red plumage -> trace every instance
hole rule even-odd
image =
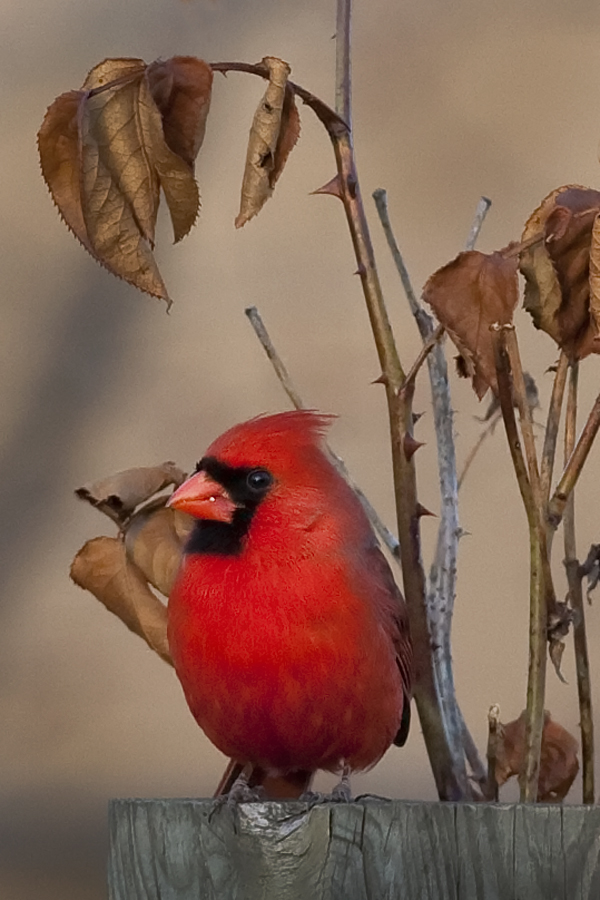
[[[358,499],[321,451],[321,435],[331,418],[306,410],[261,417],[231,428],[210,446],[196,473],[173,496],[171,503],[199,518],[169,600],[168,636],[174,664],[192,714],[213,743],[231,758],[276,773],[313,770],[365,769],[377,762],[399,733],[411,691],[412,654],[405,606]]]

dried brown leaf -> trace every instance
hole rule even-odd
[[[80,186],[78,113],[80,104],[85,95],[83,91],[70,91],[59,96],[48,109],[38,135],[38,145],[42,173],[51,193],[53,199],[64,221],[87,250],[94,255],[88,237],[82,211]]]
[[[198,216],[199,194],[193,175],[193,161],[202,141],[210,100],[212,73],[206,63],[185,56],[147,66],[141,59],[107,59],[90,71],[81,91],[62,95],[48,110],[38,137],[42,172],[65,221],[89,252],[107,269],[142,290],[171,302],[152,254],[161,187],[164,193],[177,242],[187,234]],[[154,101],[150,85],[153,84],[163,115]]]
[[[172,462],[166,462],[160,465],[151,467],[137,467],[120,472],[79,488],[75,492],[78,497],[87,501],[114,520],[121,523],[127,520],[135,508],[146,501],[158,492],[171,485],[177,487],[183,483],[186,477],[185,473]]]
[[[162,659],[172,664],[167,637],[167,611],[165,605],[153,594],[139,569],[128,558],[123,543],[117,539],[106,537],[98,537],[86,543],[77,554],[72,564],[70,574],[73,581],[79,586],[89,591],[111,612],[121,619],[130,630],[144,639],[147,643]]]
[[[544,802],[561,801],[565,798],[577,774],[579,768],[577,740],[563,727],[552,719],[549,712],[545,710],[538,787],[538,801]],[[520,773],[524,762],[525,750],[525,711],[515,720],[502,726],[503,738],[497,747],[495,774],[498,784],[502,785],[511,777]]]
[[[287,84],[285,91],[280,130],[275,150],[273,168],[270,175],[270,185],[273,189],[282,172],[289,155],[299,139],[300,133],[300,119],[295,100],[295,94],[292,88]]]
[[[558,639],[549,640],[549,654],[550,660],[560,681],[566,684],[567,682],[562,673],[561,668],[562,660],[565,648],[564,642]]]
[[[125,543],[127,554],[150,583],[165,596],[169,595],[179,565],[184,544],[193,524],[193,519],[185,514],[169,508],[142,510],[133,517],[127,529]]]
[[[553,191],[530,217],[523,233],[523,241],[535,240],[536,235],[543,239],[521,252],[520,268],[526,279],[525,307],[531,314],[535,325],[548,333],[571,358],[581,358],[592,352],[600,352],[597,287],[593,288],[594,298],[590,300],[591,279],[598,266],[590,260],[593,240],[595,259],[598,259],[598,226],[596,221],[600,208],[600,192],[575,185],[567,185]]]
[[[177,56],[167,60],[151,63],[147,69],[147,78],[152,96],[162,116],[165,141],[172,151],[185,161],[192,172],[195,160],[203,142],[210,105],[213,79],[213,71],[207,63],[194,57]]]
[[[473,387],[480,400],[490,386],[497,393],[497,387],[493,348],[490,330],[492,324],[510,324],[518,300],[517,259],[508,253],[510,247],[505,250],[489,254],[472,251],[463,252],[429,278],[423,290],[423,299],[431,305],[437,317],[455,343],[462,359],[461,365],[472,379]]]
[[[276,169],[276,155],[281,133],[287,82],[291,69],[287,63],[275,57],[265,57],[262,61],[269,71],[269,83],[256,111],[250,133],[241,192],[240,210],[235,222],[236,228],[242,227],[246,222],[258,213],[266,201],[272,195],[274,180],[278,177],[296,138],[290,144],[293,133],[293,114],[290,120],[290,136],[283,139],[287,152],[282,148],[279,155],[279,170]]]

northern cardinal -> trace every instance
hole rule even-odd
[[[258,417],[229,429],[210,446],[191,477],[172,496],[168,504],[196,518],[168,604],[168,637],[175,668],[192,714],[212,742],[235,761],[274,776],[286,776],[293,796],[305,774],[321,769],[346,773],[375,765],[392,743],[404,744],[410,721],[412,654],[405,604],[357,497],[321,450],[322,434],[332,418],[307,410]]]

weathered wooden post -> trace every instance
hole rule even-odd
[[[109,900],[290,900],[379,900],[397,898],[404,900],[595,900],[600,897],[600,809],[592,806],[528,805],[378,801],[318,805],[310,809],[300,802],[267,802],[242,805],[233,811],[226,806],[216,809],[213,800],[115,800],[110,806]]]

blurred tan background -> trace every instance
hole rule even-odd
[[[2,443],[0,488],[2,512],[0,666],[0,896],[5,900],[105,897],[106,801],[115,796],[207,796],[225,765],[192,721],[173,673],[135,637],[67,579],[70,560],[84,540],[111,527],[72,495],[79,484],[129,466],[172,459],[190,468],[212,438],[236,421],[287,405],[243,314],[244,306],[257,304],[307,403],[341,415],[330,439],[388,523],[394,523],[383,391],[369,383],[379,374],[341,207],[332,198],[308,196],[334,173],[328,139],[308,109],[302,113],[302,136],[272,200],[240,233],[234,229],[247,132],[263,85],[249,76],[216,77],[207,138],[196,169],[204,201],[200,223],[183,245],[172,248],[166,221],[161,232],[158,259],[175,303],[171,313],[100,270],[61,225],[39,174],[34,136],[47,107],[57,94],[80,85],[88,69],[107,56],[168,57],[177,53],[254,62],[269,53],[289,60],[296,81],[332,102],[334,2],[206,0],[48,1],[26,4],[5,0],[2,9],[0,191],[3,302],[0,364]],[[494,200],[479,246],[490,251],[519,236],[525,218],[548,191],[564,183],[600,184],[600,21],[596,2],[549,0],[464,0],[450,4],[439,0],[357,0],[354,22],[355,135],[360,175],[383,279],[404,362],[410,365],[419,342],[369,199],[372,189],[386,187],[397,234],[416,287],[463,246],[480,194]],[[454,633],[455,678],[464,713],[483,751],[489,703],[499,702],[505,722],[519,714],[525,701],[528,560],[525,518],[500,429],[475,462],[461,494],[462,540]],[[355,788],[401,797],[434,798],[417,719],[406,751],[391,750],[375,771],[356,781]],[[416,409],[426,412],[418,425],[421,501],[432,510],[439,508],[427,379],[419,385]],[[594,449],[578,495],[580,554],[600,538],[598,448]],[[546,408],[555,348],[520,312],[522,350]],[[459,461],[464,460],[482,427],[473,416],[483,414],[467,384],[453,384]],[[547,706],[568,729],[578,731],[571,645],[564,661],[567,687],[550,674]],[[600,384],[597,358],[583,366],[582,417]],[[594,681],[600,637],[600,612],[593,606],[588,617]],[[437,522],[424,521],[425,554],[429,560]],[[560,538],[555,547],[558,594],[564,591]]]

